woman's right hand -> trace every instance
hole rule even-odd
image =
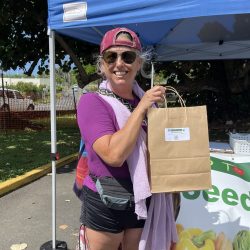
[[[147,109],[151,107],[154,103],[158,102],[162,102],[164,101],[164,97],[166,89],[165,87],[161,86],[154,86],[154,87],[145,92],[144,96],[142,98],[139,103],[137,107],[144,115],[147,111]]]

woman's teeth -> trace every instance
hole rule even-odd
[[[116,71],[114,72],[116,76],[122,76],[126,75],[127,72],[125,71]]]

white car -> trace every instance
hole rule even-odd
[[[0,88],[0,111],[17,111],[34,110],[35,108],[34,104],[32,99],[26,98],[23,97],[21,93],[17,90],[9,89],[4,89]]]

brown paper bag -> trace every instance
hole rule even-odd
[[[194,107],[153,108],[148,109],[148,139],[149,161],[149,176],[152,193],[171,192],[187,191],[208,189],[211,188],[211,172],[209,148],[208,130],[206,106],[196,106]]]

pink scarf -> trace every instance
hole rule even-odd
[[[139,219],[146,219],[139,246],[139,250],[169,250],[172,242],[177,242],[177,235],[174,217],[172,195],[164,193],[156,194],[151,194],[147,171],[147,158],[146,135],[145,131],[141,129],[135,148],[128,158],[127,161],[131,178],[133,185],[135,201],[135,212]],[[127,107],[114,97],[100,95],[103,99],[109,103],[114,110],[119,128],[122,128],[131,114]],[[134,93],[141,99],[144,94],[144,92],[135,81],[133,87]],[[100,84],[100,88],[111,90],[108,81],[104,81]],[[147,213],[146,198],[151,197],[149,210]]]

